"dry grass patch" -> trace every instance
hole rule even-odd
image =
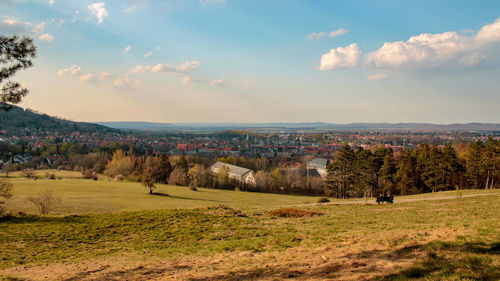
[[[319,198],[317,202],[318,203],[327,203],[331,201],[327,198],[323,197],[321,198]]]
[[[243,217],[247,217],[239,210],[237,210],[227,206],[223,205],[219,205],[219,206],[210,207],[206,208],[208,210],[204,213],[207,214],[217,216],[228,216]]]
[[[323,215],[323,213],[316,211],[300,209],[292,208],[282,208],[274,210],[273,210],[269,212],[273,217],[292,218],[305,217],[309,217]]]

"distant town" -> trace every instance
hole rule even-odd
[[[460,132],[392,132],[374,131],[310,133],[304,132],[280,132],[264,133],[260,132],[235,130],[213,133],[155,132],[142,131],[128,132],[90,132],[84,133],[76,131],[68,134],[55,131],[48,131],[37,129],[25,128],[13,131],[0,130],[0,142],[6,142],[21,147],[21,155],[10,155],[13,162],[21,164],[29,159],[31,153],[42,150],[45,145],[68,143],[83,146],[90,150],[95,148],[120,147],[127,149],[131,147],[146,154],[154,153],[174,155],[192,155],[218,157],[229,156],[264,157],[268,158],[283,157],[298,157],[308,155],[330,159],[334,157],[336,151],[346,144],[352,147],[373,150],[381,146],[397,152],[405,148],[413,148],[422,143],[432,144],[442,149],[445,145],[480,140],[486,140],[490,135],[499,138],[499,132],[484,132],[480,133]]]

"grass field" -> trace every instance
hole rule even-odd
[[[39,179],[35,181],[24,177],[19,172],[11,173],[10,180],[14,185],[14,196],[7,202],[6,207],[12,212],[37,213],[36,208],[25,199],[30,196],[35,196],[45,190],[52,190],[55,196],[60,199],[60,203],[56,205],[51,214],[63,215],[95,213],[110,213],[126,211],[183,208],[194,208],[224,205],[237,209],[262,208],[316,203],[319,197],[307,196],[271,194],[244,192],[238,192],[226,190],[198,188],[198,191],[193,191],[186,187],[157,184],[156,195],[150,195],[147,190],[142,184],[135,182],[119,182],[103,177],[96,181],[81,178],[81,173],[70,171],[46,170],[37,172]],[[403,198],[414,199],[456,195],[455,191],[406,196]],[[493,192],[498,191],[482,190],[462,190],[463,195]],[[54,173],[59,180],[52,180],[44,178],[47,172]],[[360,201],[360,199],[349,199],[341,202]],[[329,199],[333,202],[339,202],[341,200]],[[375,199],[369,199],[371,203]]]
[[[40,179],[35,181],[24,178],[13,178],[9,180],[14,184],[14,196],[6,203],[7,208],[13,212],[35,213],[36,209],[25,198],[49,189],[53,191],[55,196],[59,198],[60,202],[54,210],[53,214],[68,214],[105,213],[125,211],[182,208],[194,208],[221,205],[221,204],[236,208],[257,208],[274,207],[284,205],[310,203],[317,201],[317,197],[270,194],[243,192],[237,192],[225,190],[199,188],[198,191],[192,191],[187,187],[162,185],[158,183],[156,191],[157,195],[150,195],[145,187],[141,183],[129,182],[120,182],[105,180],[96,181],[84,179],[66,179],[58,180]]]
[[[463,198],[457,203],[455,199],[376,205],[323,205],[299,207],[312,216],[282,218],[272,215],[279,206],[316,202],[316,197],[263,194],[203,189],[197,192],[184,187],[161,186],[159,190],[171,196],[151,196],[139,183],[122,183],[73,179],[35,181],[16,178],[11,180],[15,185],[16,197],[9,203],[12,208],[31,210],[22,198],[37,190],[50,187],[63,200],[57,214],[82,214],[65,216],[59,215],[46,216],[26,215],[10,217],[0,221],[0,276],[38,280],[142,280],[146,279],[169,280],[282,280],[287,279],[312,280],[497,280],[500,275],[500,190],[489,190],[489,195]],[[464,191],[463,194],[474,194],[478,191]],[[445,192],[444,196],[454,195],[454,192]],[[220,207],[220,203],[231,207]]]

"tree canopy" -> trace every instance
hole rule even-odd
[[[0,105],[0,111],[4,110],[8,110],[12,108],[11,104],[17,104],[29,93],[28,89],[22,87],[19,82],[10,81],[10,79],[18,70],[29,68],[33,66],[32,60],[36,57],[36,48],[31,38],[25,37],[21,38],[15,34],[11,36],[4,36],[0,35]]]

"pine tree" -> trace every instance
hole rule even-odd
[[[355,159],[355,153],[349,145],[344,145],[338,152],[335,161],[329,166],[326,185],[327,185],[327,189],[331,192],[331,196],[334,196],[338,198],[343,198],[350,197],[354,195],[352,188],[354,183],[355,174],[355,170],[353,166]]]
[[[378,172],[375,161],[375,158],[373,154],[370,150],[359,149],[356,153],[356,157],[354,165],[355,171],[355,186],[357,197],[371,197],[375,193],[377,193],[377,180]]]
[[[387,154],[384,159],[383,165],[382,166],[379,171],[379,189],[383,194],[388,195],[394,195],[395,191],[395,185],[394,180],[396,168],[394,162],[392,155],[388,154]]]
[[[11,36],[9,37],[0,35],[0,97],[0,111],[4,110],[8,110],[12,108],[12,104],[16,104],[21,102],[22,98],[28,94],[28,89],[22,88],[20,83],[10,81],[10,77],[14,75],[18,71],[22,69],[26,69],[33,66],[32,60],[36,57],[36,48],[33,43],[32,39],[26,37],[20,38],[16,35]]]
[[[479,189],[482,185],[482,176],[483,172],[482,157],[483,149],[484,147],[482,142],[479,140],[470,145],[470,150],[467,156],[466,165],[466,177],[470,188]]]
[[[397,166],[396,177],[397,189],[397,193],[402,195],[413,194],[419,193],[419,178],[417,170],[416,150],[405,149],[402,154],[399,164]]]
[[[486,189],[495,188],[498,184],[498,172],[500,169],[500,141],[494,139],[490,137],[487,142],[484,149],[484,153],[482,163],[485,170],[486,178],[485,187]]]

